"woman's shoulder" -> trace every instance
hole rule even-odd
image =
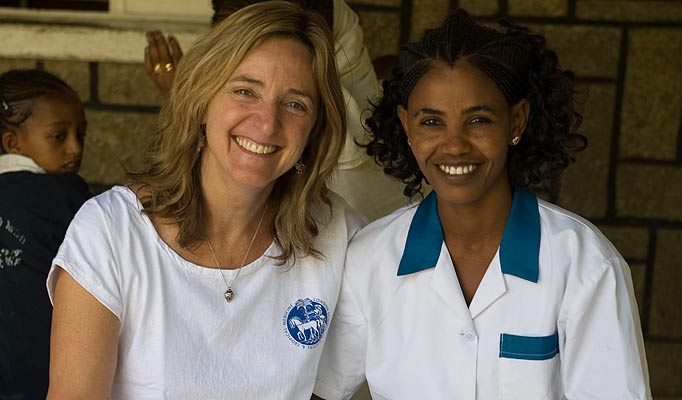
[[[413,218],[420,202],[416,202],[398,209],[393,212],[370,223],[362,228],[353,239],[349,247],[349,252],[358,252],[362,253],[376,249],[391,249],[400,247],[404,245]]]
[[[135,193],[133,190],[126,186],[114,186],[109,189],[102,192],[93,197],[90,201],[95,202],[102,205],[119,206],[127,207],[132,205],[139,206],[139,202]]]
[[[119,220],[124,216],[133,212],[137,213],[141,212],[142,207],[133,191],[127,187],[123,186],[115,186],[91,198],[83,204],[76,217],[77,219],[88,218],[96,218],[115,221]]]
[[[542,229],[543,233],[550,243],[556,244],[555,248],[559,248],[581,254],[582,257],[588,256],[600,259],[622,258],[617,249],[595,225],[585,218],[573,212],[543,200],[538,200],[538,205]]]
[[[394,232],[395,230],[399,230],[403,228],[408,228],[417,209],[421,202],[417,201],[418,202],[413,202],[373,221],[362,229],[363,235],[372,235],[381,232]]]

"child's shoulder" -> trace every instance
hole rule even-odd
[[[75,174],[56,175],[23,171],[0,173],[0,191],[4,200],[20,203],[26,206],[39,204],[50,205],[55,208],[78,208],[91,197],[87,184],[81,177]]]

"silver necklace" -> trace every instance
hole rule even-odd
[[[222,278],[227,288],[227,289],[224,293],[224,297],[227,302],[231,302],[235,296],[233,288],[232,290],[232,285],[238,277],[243,267],[257,235],[259,231],[269,204],[267,202],[258,224],[255,232],[252,238],[245,254],[240,265],[237,270],[237,272],[234,277],[230,279],[229,284],[220,265],[213,249],[211,242],[209,238],[206,239],[209,249],[214,260],[217,268],[220,272]]]

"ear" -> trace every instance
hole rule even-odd
[[[16,131],[9,130],[2,132],[1,137],[1,142],[2,150],[7,153],[12,154],[21,154],[21,151]]]
[[[408,137],[408,141],[409,143],[409,138],[408,117],[408,113],[406,109],[401,105],[397,105],[397,111],[398,117],[400,120],[404,131]]]
[[[510,141],[515,137],[521,137],[525,132],[526,127],[528,122],[530,111],[530,104],[528,100],[524,98],[512,106],[511,113],[511,134]]]

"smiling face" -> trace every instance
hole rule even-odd
[[[82,105],[79,100],[72,95],[64,93],[52,93],[31,100],[31,115],[15,131],[3,133],[3,145],[8,153],[24,155],[31,158],[48,173],[77,173],[80,167],[86,128],[86,122]]]
[[[313,79],[312,55],[305,45],[291,38],[272,37],[264,40],[250,51],[228,79],[226,83],[209,102],[206,120],[207,145],[203,156],[202,173],[216,173],[230,184],[259,190],[272,186],[277,179],[292,168],[301,157],[317,117],[319,101],[317,88]]]
[[[529,105],[525,99],[511,107],[502,93],[493,81],[466,61],[459,61],[452,68],[441,62],[435,62],[433,66],[418,82],[409,96],[407,110],[399,106],[398,113],[416,159],[421,170],[441,200],[452,204],[465,205],[476,203],[487,197],[497,195],[511,190],[507,177],[507,159],[508,147],[514,136],[521,136],[525,127]]]

